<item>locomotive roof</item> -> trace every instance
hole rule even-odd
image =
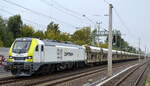
[[[65,46],[70,47],[83,48],[82,46],[71,43],[67,42],[62,43],[64,42],[60,42],[53,40],[43,40],[44,44],[47,46]]]
[[[46,46],[63,46],[70,47],[83,48],[82,46],[74,44],[70,42],[61,42],[54,40],[50,40],[47,39],[43,40],[40,41],[43,41]],[[16,41],[26,41],[24,40],[28,41],[32,41],[33,38],[27,37],[23,37],[21,38],[17,38]],[[39,40],[41,39],[36,38],[34,38]]]
[[[33,38],[24,37],[22,38],[17,38],[16,41],[22,41],[26,40],[27,41],[31,41],[32,39]]]

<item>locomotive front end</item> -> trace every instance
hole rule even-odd
[[[13,75],[20,76],[30,76],[33,72],[34,71],[33,66],[34,66],[33,63],[33,55],[35,48],[37,44],[37,43],[36,39],[30,38],[19,38],[15,40],[11,47],[9,51],[9,57],[7,61],[8,64],[7,67],[11,72]]]

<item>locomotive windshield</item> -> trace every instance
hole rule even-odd
[[[31,42],[29,41],[16,41],[13,47],[13,52],[16,53],[27,53],[28,49],[29,49],[30,45]]]

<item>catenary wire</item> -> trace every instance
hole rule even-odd
[[[14,5],[18,7],[22,8],[28,11],[37,15],[38,15],[49,18],[62,23],[70,26],[75,27],[75,26],[69,23],[67,23],[63,21],[59,20],[47,15],[33,10],[28,8],[16,3],[9,0],[1,0],[9,4]]]
[[[22,19],[30,23],[34,24],[43,28],[47,27],[45,26],[47,25],[40,24],[27,19],[23,18]],[[6,10],[0,8],[0,11],[4,12],[10,15],[16,15]]]

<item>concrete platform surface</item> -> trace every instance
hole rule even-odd
[[[0,66],[0,78],[2,78],[11,76],[13,75],[9,72],[4,71],[3,67],[4,68],[3,66]]]

